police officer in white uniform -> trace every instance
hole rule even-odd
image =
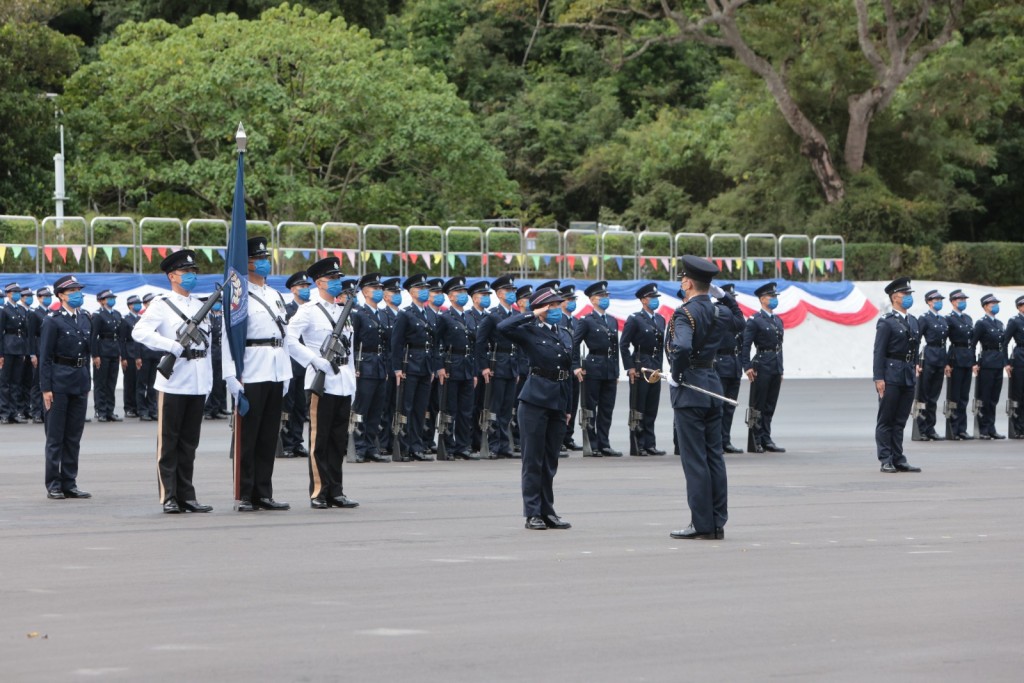
[[[138,320],[132,331],[132,339],[152,349],[173,354],[176,358],[170,378],[158,373],[153,386],[157,393],[157,419],[158,423],[157,454],[159,491],[164,513],[194,512],[201,513],[210,512],[212,507],[198,502],[192,480],[196,450],[199,442],[206,398],[212,387],[213,377],[210,348],[210,322],[208,318],[201,323],[200,328],[204,334],[205,343],[186,350],[177,340],[177,331],[185,321],[193,318],[203,306],[202,302],[191,294],[197,283],[197,266],[195,253],[187,248],[170,254],[161,262],[161,268],[168,277],[172,292],[155,300],[145,315]]]

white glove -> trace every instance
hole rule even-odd
[[[330,363],[321,357],[316,356],[312,359],[311,364],[316,370],[321,371],[329,375],[335,374],[334,370]]]
[[[237,401],[238,395],[242,390],[242,385],[235,376],[225,376],[224,379],[227,389],[233,398]]]
[[[709,289],[709,294],[713,297],[717,299],[723,299],[726,293],[717,285],[712,284]]]
[[[176,341],[172,341],[170,351],[175,357],[179,357],[183,354],[185,350],[183,346]]]

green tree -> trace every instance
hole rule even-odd
[[[468,109],[442,77],[412,63],[410,56],[386,49],[363,30],[349,27],[343,19],[285,5],[266,11],[258,21],[241,21],[235,15],[202,16],[183,29],[161,21],[123,24],[111,42],[101,48],[99,60],[82,68],[68,83],[65,107],[79,132],[72,180],[87,192],[91,202],[114,211],[133,207],[160,215],[168,207],[222,216],[229,214],[233,172],[233,132],[240,119],[250,133],[247,192],[251,215],[270,219],[343,220],[358,222],[435,223],[490,215],[518,202],[515,185],[503,175],[501,155],[483,139]]]

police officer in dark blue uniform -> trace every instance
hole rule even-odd
[[[49,313],[49,307],[52,302],[52,292],[49,287],[42,287],[35,292],[38,305],[31,309],[31,315],[29,319],[31,336],[33,341],[33,351],[36,361],[33,366],[29,397],[30,401],[30,416],[33,424],[43,424],[43,412],[42,396],[39,384],[39,364],[38,354],[42,323]]]
[[[81,309],[84,299],[82,292],[83,285],[71,275],[64,275],[56,281],[53,288],[62,305],[61,309],[46,318],[42,326],[39,347],[40,385],[45,413],[46,446],[45,485],[50,499],[89,498],[90,494],[77,487],[80,444],[85,422],[90,388],[89,359],[91,324]]]
[[[522,490],[525,527],[530,530],[567,529],[572,526],[557,515],[554,507],[553,484],[566,425],[570,418],[572,340],[559,324],[562,311],[560,305],[562,298],[555,289],[543,288],[535,292],[530,299],[530,312],[514,314],[498,323],[498,331],[517,344],[529,359],[530,373],[520,394],[518,407],[519,421],[522,426]]]
[[[770,282],[754,291],[761,304],[761,310],[746,321],[744,329],[741,361],[743,369],[751,383],[751,406],[760,412],[753,438],[753,452],[761,453],[765,451],[781,453],[786,451],[774,443],[771,434],[771,423],[777,404],[784,372],[782,347],[784,334],[783,322],[772,312],[778,305],[776,282]],[[751,359],[751,346],[757,346],[757,354]]]
[[[412,297],[413,303],[401,311],[396,320],[391,339],[392,361],[396,383],[405,383],[402,408],[407,420],[402,449],[407,458],[420,461],[432,461],[434,457],[426,452],[424,421],[428,405],[430,388],[435,372],[440,380],[445,376],[444,368],[439,366],[437,351],[437,317],[427,304],[430,297],[430,286],[426,274],[419,273],[408,278],[403,285]]]
[[[488,436],[491,458],[513,458],[510,427],[518,374],[518,352],[514,342],[498,329],[498,324],[514,314],[513,306],[516,302],[516,286],[514,278],[508,275],[499,277],[490,283],[498,302],[480,322],[476,342],[476,354],[477,364],[485,383],[493,382],[489,410],[495,414],[495,421]]]
[[[25,422],[31,421],[31,396],[33,376],[37,373],[38,363],[37,353],[39,329],[37,325],[37,320],[32,307],[35,292],[32,287],[22,287],[20,305],[24,308],[29,331],[29,354],[25,358],[21,384],[18,389],[18,413]]]
[[[156,421],[158,413],[157,398],[157,392],[154,387],[157,373],[157,367],[162,357],[162,351],[151,349],[143,345],[139,345],[141,360],[138,370],[136,381],[137,385],[136,404],[140,421]],[[157,296],[151,292],[144,295],[142,299],[144,307],[142,316]]]
[[[639,456],[664,456],[666,451],[657,448],[654,427],[659,408],[661,392],[660,384],[651,384],[644,380],[641,370],[646,368],[661,371],[663,366],[666,321],[658,312],[660,304],[659,292],[655,283],[649,283],[639,288],[635,293],[642,306],[640,311],[630,314],[625,323],[619,343],[619,347],[623,365],[636,396],[635,401],[636,409],[643,414],[643,420],[634,437],[636,451],[629,454]]]
[[[973,322],[970,316],[962,312],[966,307],[968,297],[961,289],[951,291],[949,298],[953,311],[946,317],[949,343],[947,366],[950,374],[950,381],[946,399],[953,404],[951,427],[947,430],[953,440],[970,440],[974,438],[967,431],[967,410],[970,394],[972,375],[978,371],[974,348],[971,339],[973,332]]]
[[[728,518],[727,497],[727,473],[722,449],[721,402],[689,387],[696,387],[721,395],[721,383],[713,367],[717,350],[722,343],[728,344],[729,329],[709,295],[710,283],[720,270],[708,260],[690,255],[682,256],[681,288],[686,300],[674,313],[670,328],[669,360],[671,371],[670,393],[674,410],[674,426],[686,482],[687,500],[691,515],[690,525],[685,529],[669,532],[672,538],[687,540],[712,540],[724,538],[724,527]]]
[[[885,291],[889,297],[893,310],[881,317],[876,326],[873,360],[873,377],[879,400],[875,434],[877,453],[882,473],[921,472],[920,468],[909,465],[903,451],[903,434],[913,404],[917,367],[917,356],[921,337],[917,319],[907,313],[913,304],[911,280],[901,276],[886,286]]]
[[[589,436],[594,456],[621,457],[623,452],[611,448],[609,436],[616,396],[619,371],[618,323],[616,319],[606,313],[610,302],[606,281],[598,281],[586,288],[584,292],[589,299],[594,311],[577,320],[573,341],[573,366],[576,376],[583,384],[582,399],[594,414]],[[580,344],[585,342],[588,352],[587,356],[581,359]]]
[[[308,419],[308,403],[304,386],[304,382],[300,380],[305,377],[306,369],[290,358],[294,379],[290,383],[282,404],[282,413],[287,415],[281,430],[281,457],[308,457],[309,453],[304,444],[303,430]],[[290,321],[300,306],[309,301],[311,282],[305,271],[299,271],[292,274],[286,282],[286,288],[290,290],[292,297],[285,305],[286,321]]]
[[[121,313],[113,309],[116,304],[115,294],[109,289],[100,292],[96,297],[99,304],[99,310],[92,316],[91,353],[93,361],[94,406],[97,422],[122,421],[121,417],[115,413],[117,377],[120,363],[120,348],[119,337],[121,332],[122,318]]]
[[[226,386],[223,376],[222,358],[223,330],[223,305],[221,300],[213,305],[207,319],[210,325],[210,342],[211,360],[213,375],[213,384],[204,406],[204,415],[207,420],[223,419],[228,416],[226,397]],[[205,297],[200,300],[205,302]],[[302,427],[300,424],[300,436]]]
[[[433,454],[437,452],[435,441],[436,422],[439,409],[439,382],[432,382],[428,400],[427,416],[424,423],[425,434],[424,439],[428,452]],[[430,293],[428,300],[427,308],[434,313],[434,322],[438,323],[442,315],[446,300],[443,290],[444,280],[440,278],[431,278],[428,282]],[[439,363],[441,363],[439,349],[434,349]],[[435,332],[439,331],[435,326]]]
[[[581,386],[579,378],[574,374],[571,380],[572,396],[570,408],[571,418],[566,428],[566,432],[563,441],[563,450],[560,457],[568,457],[568,451],[581,450],[581,446],[574,441],[574,432],[577,421],[577,415],[580,398]],[[577,307],[576,298],[576,286],[571,284],[562,286],[558,291],[563,300],[560,306],[563,312],[559,323],[572,338],[575,334],[576,320],[574,314]]]
[[[723,395],[734,400],[738,397],[742,375],[742,369],[739,359],[739,353],[742,343],[742,336],[745,324],[745,318],[735,299],[735,285],[731,283],[724,283],[712,295],[721,294],[716,305],[720,308],[719,319],[725,326],[726,334],[716,353],[714,366],[723,388]],[[732,454],[743,453],[742,449],[736,448],[731,442],[731,430],[736,406],[723,402],[722,411],[722,430],[723,452]]]
[[[380,434],[381,424],[377,418],[384,410],[389,371],[390,341],[391,327],[387,324],[386,313],[378,308],[384,299],[384,290],[379,273],[367,273],[357,283],[365,303],[353,307],[350,318],[352,326],[352,341],[356,378],[356,390],[352,410],[362,418],[362,430],[356,432],[355,448],[357,461],[391,462],[391,458],[381,454]]]
[[[447,452],[450,457],[469,460],[479,459],[472,451],[472,429],[473,425],[474,391],[478,378],[475,355],[476,319],[466,310],[469,303],[469,296],[465,277],[457,276],[446,281],[443,290],[450,304],[446,312],[439,317],[438,335],[442,362],[447,372],[446,409],[447,415],[452,418],[446,443]]]
[[[123,403],[126,417],[133,418],[138,418],[137,401],[137,385],[138,371],[141,366],[141,359],[139,345],[132,337],[132,333],[136,324],[140,318],[139,314],[142,309],[142,300],[136,295],[130,295],[126,301],[129,311],[127,315],[123,316],[119,334],[119,349],[123,378]]]
[[[385,356],[385,363],[387,370],[387,379],[385,385],[385,394],[379,429],[381,456],[390,458],[393,451],[393,440],[392,423],[395,407],[395,378],[390,349],[391,334],[400,309],[402,298],[401,279],[396,277],[382,280],[385,306],[381,310],[379,319],[383,328],[383,332],[387,339],[389,352]]]
[[[924,405],[917,419],[918,430],[923,440],[940,441],[944,439],[935,430],[937,404],[946,370],[948,355],[946,348],[946,340],[948,336],[948,324],[945,317],[940,314],[945,297],[936,290],[931,290],[924,295],[928,311],[918,317],[918,324],[924,346],[919,362],[918,395]]]
[[[514,404],[518,403],[519,395],[530,371],[530,360],[525,353],[520,352],[517,356],[517,380],[514,398]],[[516,310],[524,313],[529,311],[529,301],[534,292],[533,285],[526,285],[516,288]],[[510,425],[514,449],[514,455],[519,449],[520,438],[518,420],[518,411],[514,409]]]
[[[1003,337],[1003,346],[1009,351],[1010,340],[1014,341],[1014,351],[1007,372],[1009,376],[1008,401],[1013,401],[1017,403],[1014,414],[1010,415],[1010,437],[1017,439],[1024,439],[1024,296],[1020,296],[1014,301],[1018,314],[1010,319],[1006,324]]]
[[[473,319],[474,329],[477,333],[483,320],[488,314],[488,310],[491,305],[491,297],[492,291],[489,283],[485,280],[480,280],[468,287],[468,292],[470,299],[470,305],[467,309],[467,315]],[[480,413],[482,409],[485,385],[483,378],[480,372],[483,368],[476,365],[475,346],[474,340],[474,365],[478,373],[474,395],[474,402],[471,429],[471,453],[479,452],[481,447]]]
[[[25,423],[20,410],[23,377],[32,346],[28,320],[28,311],[20,303],[22,287],[16,283],[9,283],[5,289],[7,301],[0,309],[0,421],[4,424]]]
[[[1004,439],[1005,435],[998,433],[995,427],[995,413],[1002,387],[1002,372],[1009,364],[1006,347],[1003,342],[1004,324],[994,317],[999,313],[999,301],[992,293],[982,296],[981,303],[985,314],[976,322],[971,339],[972,350],[981,344],[981,352],[979,356],[977,379],[977,394],[980,404],[977,415],[978,432],[975,436],[983,440]]]

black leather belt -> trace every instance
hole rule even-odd
[[[982,345],[982,350],[987,351],[998,351],[1003,350],[1001,346]]]
[[[73,367],[85,367],[87,364],[87,357],[74,357],[54,356],[53,361],[58,364]]]
[[[916,354],[912,351],[905,354],[886,354],[886,358],[894,360],[898,360],[906,362],[913,362]]]
[[[927,342],[926,345],[928,347],[945,348],[945,344],[943,343],[937,343]]]
[[[180,357],[188,360],[192,360],[204,358],[207,356],[207,349],[186,349]]]
[[[660,353],[660,347],[652,347],[648,349],[639,349],[634,353],[649,355],[653,356]]]
[[[572,374],[569,370],[565,369],[551,370],[547,370],[537,367],[530,367],[530,375],[535,375],[554,381],[564,381],[570,378]]]
[[[360,352],[363,355],[385,355],[390,353],[382,347],[378,347],[375,349],[370,350],[366,349],[361,349]]]
[[[406,345],[408,349],[427,350],[431,348],[430,344],[421,345],[413,344]]]
[[[758,347],[757,353],[772,352],[777,352],[781,351],[782,347],[780,345],[775,347]]]
[[[278,348],[283,345],[283,340],[279,338],[269,338],[265,339],[246,339],[246,347],[269,347]]]
[[[19,337],[27,337],[27,333],[22,331],[13,331],[5,330],[3,335],[7,335]]]
[[[494,348],[495,352],[500,353],[512,354],[515,350],[515,346],[498,346]]]
[[[713,368],[713,360],[695,360],[691,359],[690,364],[690,368],[695,369],[709,369]]]
[[[115,334],[104,333],[100,333],[96,336],[100,339],[110,340],[114,340],[117,338]]]
[[[448,352],[451,355],[463,355],[467,356],[472,355],[473,351],[468,348],[464,348],[462,349],[449,349]]]
[[[588,357],[596,356],[605,357],[611,358],[617,355],[617,347],[610,347],[607,351],[603,352],[597,351],[591,351],[588,355]]]
[[[736,356],[738,352],[734,349],[730,350],[720,350],[716,351],[716,356]]]
[[[969,348],[969,344],[965,343],[962,343],[950,342],[951,347],[962,348]]]

